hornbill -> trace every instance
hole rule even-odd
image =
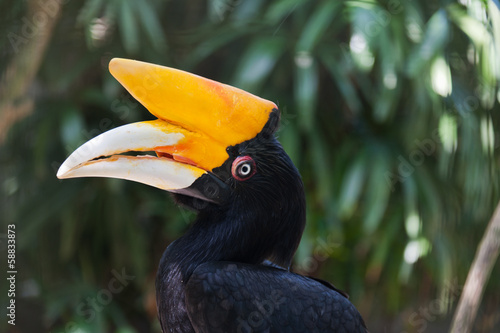
[[[162,256],[156,279],[156,295],[159,321],[164,332],[367,332],[363,319],[344,294],[327,282],[293,273],[290,267],[305,225],[305,195],[300,174],[274,135],[279,124],[280,112],[275,104],[234,87],[174,69],[132,60],[114,58],[109,65],[110,73],[158,119],[121,126],[95,137],[74,151],[61,166],[56,175],[60,178],[89,177],[111,177],[137,181],[171,192],[176,202],[197,211],[197,216],[187,233],[169,245]],[[157,154],[131,156],[131,152],[153,152]]]

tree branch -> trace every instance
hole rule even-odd
[[[474,323],[481,300],[483,295],[484,289],[491,274],[492,269],[498,257],[500,248],[500,202],[499,202],[480,243],[470,270],[451,325],[450,333],[466,333],[471,331]]]
[[[15,54],[0,81],[0,145],[4,140],[7,132],[13,124],[32,113],[34,103],[31,97],[28,96],[28,90],[38,71],[54,27],[60,15],[61,9],[61,1],[53,1],[47,2],[35,0],[29,0],[27,14],[23,18],[23,24],[20,32],[9,32],[8,37]]]

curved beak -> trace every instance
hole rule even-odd
[[[215,202],[220,201],[227,186],[212,171],[223,164],[229,157],[226,148],[254,138],[264,127],[272,111],[277,108],[275,104],[236,88],[178,70],[137,61],[115,58],[109,63],[110,72],[129,92],[155,116],[157,120],[129,124],[114,129],[100,135],[85,143],[71,154],[61,166],[57,173],[57,177],[62,179],[80,177],[107,177],[125,179],[139,182],[169,191],[188,195]],[[144,152],[154,152],[154,155],[144,155]],[[136,157],[131,152],[138,153]]]

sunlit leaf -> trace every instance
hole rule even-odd
[[[101,9],[104,1],[102,0],[87,0],[80,11],[77,18],[77,22],[80,24],[88,24],[92,21],[91,20],[97,17],[100,9]]]
[[[439,10],[433,15],[427,23],[426,28],[425,35],[421,43],[415,47],[408,61],[408,71],[411,76],[420,75],[420,72],[439,51],[443,49],[446,44],[449,34],[449,25],[447,16],[445,10]]]
[[[447,8],[451,18],[461,29],[465,34],[467,34],[476,45],[479,46],[486,44],[490,41],[490,35],[488,31],[484,25],[480,22],[474,18],[467,14],[467,13],[462,7],[457,4],[452,4]]]
[[[493,36],[491,37],[493,38],[491,48],[493,49],[492,52],[495,56],[490,57],[493,64],[492,71],[495,75],[497,79],[500,79],[500,5],[498,1],[488,0],[488,14],[489,14],[492,27],[491,31]]]
[[[316,62],[312,55],[306,52],[301,52],[295,55],[295,71],[294,86],[295,98],[298,111],[300,126],[307,131],[312,131],[316,106],[318,96],[317,92],[319,76],[318,69]]]

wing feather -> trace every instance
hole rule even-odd
[[[221,332],[291,332],[367,332],[364,322],[357,310],[345,296],[322,282],[283,270],[267,266],[225,262],[210,262],[201,265],[196,269],[186,285],[186,307],[192,324],[196,332],[216,333]]]

